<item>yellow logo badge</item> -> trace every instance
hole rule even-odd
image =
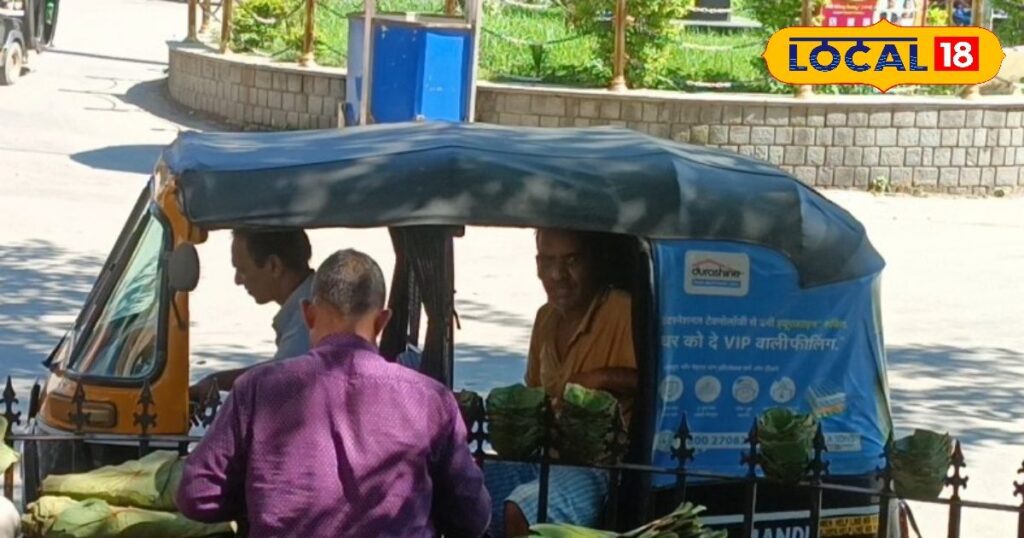
[[[781,82],[794,85],[825,85],[860,84],[872,86],[883,92],[899,85],[968,85],[981,84],[995,77],[1005,56],[998,39],[991,31],[978,27],[949,27],[897,26],[884,19],[869,27],[791,27],[780,30],[770,38],[762,55],[772,76]]]

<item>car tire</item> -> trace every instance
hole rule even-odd
[[[0,59],[0,85],[10,85],[14,84],[21,74],[25,59],[24,52],[20,43],[15,41],[10,43],[4,50]]]

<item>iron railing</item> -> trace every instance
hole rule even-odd
[[[766,486],[778,487],[779,483],[766,478],[759,472],[761,461],[756,419],[746,439],[746,448],[738,455],[747,472],[741,476],[699,471],[688,468],[697,456],[691,444],[692,437],[685,415],[675,436],[673,451],[676,467],[666,467],[628,462],[585,464],[558,460],[552,456],[554,423],[554,411],[550,401],[546,401],[544,417],[545,426],[538,457],[518,459],[502,458],[488,451],[489,435],[488,421],[482,399],[463,410],[469,446],[475,458],[484,467],[487,461],[507,461],[539,465],[539,496],[537,521],[547,522],[551,466],[603,469],[610,473],[609,507],[616,506],[618,492],[616,486],[622,473],[646,473],[652,475],[675,475],[676,482],[671,494],[676,505],[686,501],[690,491],[690,478],[740,486],[744,493],[741,534],[745,538],[754,537],[759,489]],[[785,486],[806,493],[807,507],[810,517],[808,538],[820,538],[823,534],[823,495],[828,492],[861,495],[875,499],[878,507],[876,537],[888,537],[891,502],[909,500],[948,507],[947,538],[961,537],[961,516],[965,508],[1018,514],[1017,537],[1024,538],[1024,479],[1012,481],[1014,495],[1022,498],[1020,505],[970,501],[961,498],[961,490],[966,488],[968,478],[963,472],[967,465],[960,442],[955,441],[949,475],[945,478],[945,486],[952,489],[950,497],[933,499],[903,498],[893,489],[893,470],[885,454],[890,453],[894,440],[889,437],[875,476],[881,484],[876,489],[828,482],[830,464],[825,455],[829,450],[820,423],[813,441],[813,457],[802,480]],[[15,433],[14,426],[22,424],[22,415],[12,380],[9,376],[2,395],[3,415],[9,422],[4,441],[12,447],[19,442],[59,442],[78,441],[98,443],[137,443],[139,457],[145,455],[153,445],[174,446],[181,455],[187,454],[190,444],[200,441],[201,436],[183,435],[155,435],[150,433],[158,418],[153,409],[155,403],[148,381],[142,386],[133,423],[139,428],[137,435],[117,435],[85,432],[89,416],[84,406],[86,399],[85,386],[78,382],[72,401],[74,407],[68,417],[75,430],[67,434]],[[205,402],[192,410],[192,424],[210,426],[221,404],[218,392],[212,391]],[[4,475],[4,495],[13,501],[14,472],[12,467]],[[72,470],[78,468],[76,443],[71,443]],[[40,388],[36,382],[30,406],[36,403]],[[38,409],[30,409],[27,419],[31,419]],[[1024,475],[1024,462],[1016,474]],[[606,525],[615,526],[615,521],[605,521]]]

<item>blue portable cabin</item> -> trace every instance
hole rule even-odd
[[[827,455],[834,481],[868,484],[892,428],[879,306],[879,276],[885,264],[854,217],[795,178],[764,162],[723,151],[672,142],[617,128],[554,129],[430,122],[382,125],[330,131],[275,133],[185,133],[164,155],[164,166],[177,178],[181,208],[188,221],[205,230],[245,227],[390,227],[396,244],[416,247],[406,252],[407,269],[431,286],[420,288],[429,320],[420,371],[453,385],[452,241],[460,226],[555,227],[618,234],[633,241],[622,262],[631,268],[626,281],[634,296],[634,333],[640,372],[640,393],[634,409],[628,462],[676,467],[667,449],[685,414],[698,453],[688,469],[742,477],[747,470],[738,463],[744,437],[758,414],[770,407],[784,406],[818,413],[834,450]],[[618,527],[629,528],[672,506],[672,476],[624,473],[615,513]],[[729,484],[691,483],[687,498],[709,506],[709,520],[734,528],[741,490]],[[765,487],[758,501],[759,514],[806,510],[806,495]],[[825,494],[825,508],[852,517],[876,508],[868,497]],[[407,317],[400,313],[381,345],[393,355],[405,347]],[[391,306],[400,311],[410,292],[400,286],[392,289]],[[764,521],[760,525],[802,525],[800,517]]]
[[[482,9],[480,0],[466,2],[464,16],[404,12],[376,13],[376,0],[364,0],[364,12],[349,15],[347,92],[344,110],[346,126],[417,121],[473,122],[475,109],[477,60]]]

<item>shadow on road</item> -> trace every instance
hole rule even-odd
[[[168,62],[163,62],[134,58],[114,56],[75,51],[57,48],[48,48],[45,52],[53,54],[74,56],[95,59],[134,63],[157,66],[166,66]]]
[[[1024,385],[1018,382],[1024,375],[1024,353],[1000,348],[976,348],[970,349],[947,346],[902,346],[887,348],[890,377],[898,376],[902,379],[898,387],[892,389],[892,404],[896,429],[924,428],[953,434],[966,443],[1019,443],[1024,433],[1019,417],[1024,415]]]
[[[111,79],[111,92],[97,92],[108,99],[116,99],[133,108],[125,109],[113,108],[123,112],[142,111],[179,126],[183,129],[202,130],[223,130],[225,127],[206,117],[197,115],[172,101],[167,90],[166,79],[149,80],[135,83],[123,94],[115,93],[113,89],[121,80]],[[164,146],[156,145],[137,144],[133,145],[109,146],[77,153],[70,156],[74,161],[93,168],[150,175]]]
[[[456,309],[461,319],[469,320],[498,325],[504,327],[513,327],[528,330],[532,330],[533,320],[526,318],[515,313],[499,309],[485,303],[463,298],[456,298]]]
[[[501,347],[455,343],[454,389],[472,390],[484,394],[495,388],[523,382],[526,370],[526,345],[520,350]]]
[[[69,252],[46,241],[33,240],[25,242],[0,245],[0,359],[11,376],[42,376],[46,371],[40,364],[49,354],[63,333],[70,328],[102,266],[103,259]]]
[[[130,87],[123,96],[118,96],[126,103],[136,107],[152,115],[180,126],[185,129],[209,131],[210,130],[227,130],[225,126],[204,115],[198,114],[174,102],[168,90],[166,77],[158,79],[140,82]]]
[[[76,162],[93,168],[149,175],[153,170],[163,146],[149,144],[151,145],[135,145],[111,146],[72,154],[71,159]]]

